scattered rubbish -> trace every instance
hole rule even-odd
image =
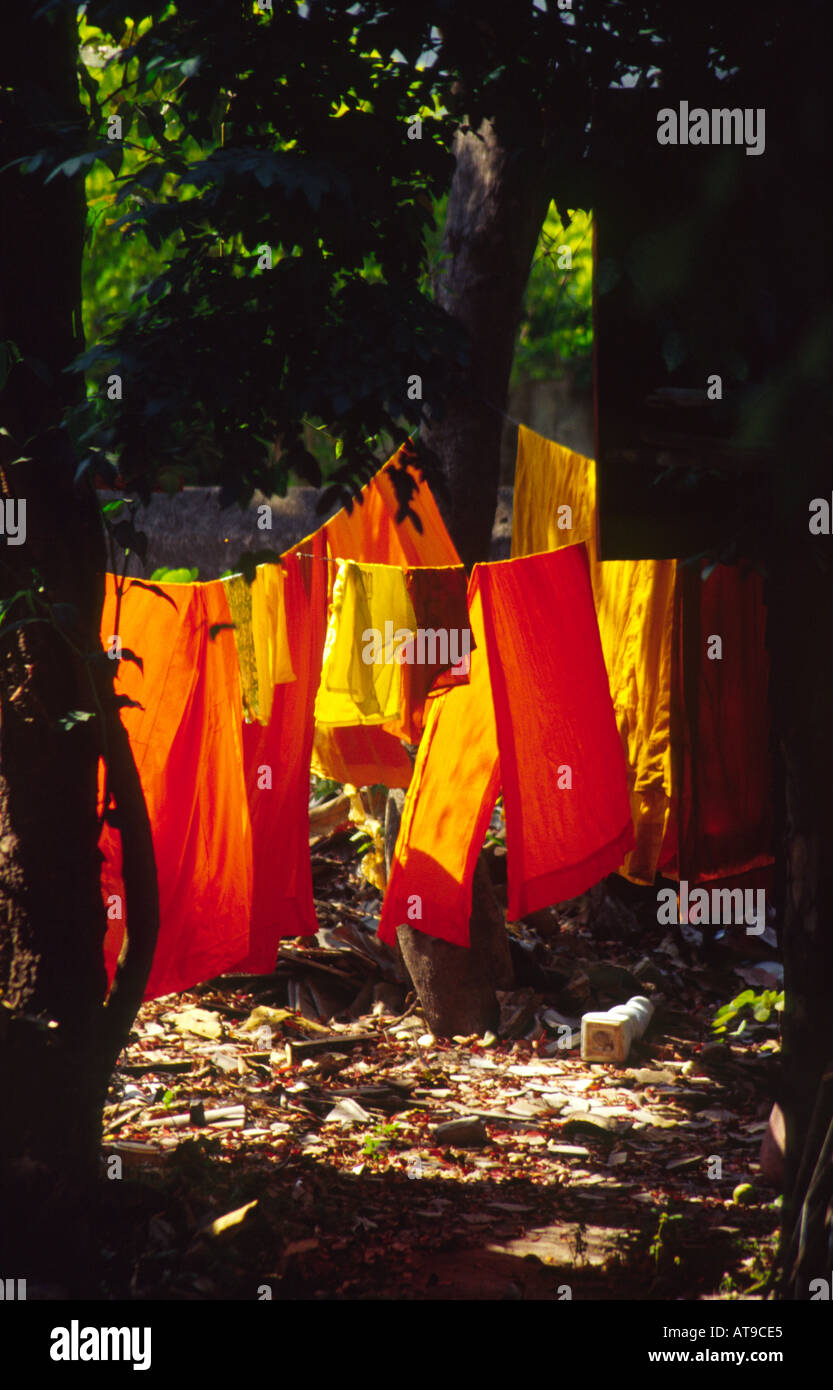
[[[233,1047],[217,1047],[202,1054],[223,1072],[228,1074],[237,1073],[239,1069],[239,1059],[240,1055],[237,1049]]]
[[[176,1074],[189,1072],[193,1070],[194,1063],[187,1059],[177,1059],[155,1058],[148,1055],[142,1063],[134,1063],[128,1062],[120,1064],[119,1070],[130,1076],[140,1076],[150,1072]]]
[[[192,1125],[211,1125],[215,1123],[228,1122],[241,1126],[245,1123],[245,1106],[241,1104],[205,1110],[201,1102],[197,1102],[188,1112],[150,1117],[138,1123],[137,1128],[165,1127],[180,1128]]]
[[[378,1043],[378,1036],[370,1033],[344,1034],[328,1034],[310,1041],[288,1042],[285,1050],[287,1064],[292,1065],[300,1059],[321,1053],[334,1052],[350,1052],[354,1047]]]
[[[190,1033],[213,1041],[222,1037],[222,1025],[218,1014],[195,1007],[191,1007],[169,1016],[170,1020],[178,1031]]]
[[[618,1006],[605,1013],[587,1013],[581,1019],[581,1055],[583,1061],[625,1062],[634,1039],[642,1037],[654,1013],[654,1005],[645,996],[635,996],[624,1005]]]
[[[325,1117],[326,1122],[336,1122],[343,1125],[350,1125],[369,1122],[371,1118],[370,1114],[355,1100],[348,1098],[338,1101]]]
[[[244,1205],[208,1223],[200,1228],[197,1234],[204,1237],[216,1237],[242,1224],[249,1212],[257,1207],[257,1198]]]
[[[671,1172],[676,1171],[687,1171],[692,1170],[701,1166],[703,1162],[703,1156],[700,1154],[674,1158],[665,1164],[666,1170]]]
[[[280,944],[274,971],[261,975],[231,974],[180,996],[143,1005],[105,1108],[102,1167],[115,1156],[136,1170],[173,1165],[206,1180],[209,1205],[196,1207],[203,1237],[216,1234],[236,1256],[254,1246],[276,1292],[295,1256],[303,1273],[340,1297],[379,1293],[395,1258],[409,1283],[413,1248],[533,1239],[552,1221],[554,1189],[595,1221],[604,1202],[635,1203],[628,1226],[671,1201],[703,1197],[707,1155],[732,1151],[739,1158],[732,1177],[702,1209],[704,1242],[750,1200],[762,1222],[773,1193],[768,1163],[754,1164],[761,1139],[782,1161],[761,1106],[776,1064],[759,1035],[712,1043],[713,1013],[740,989],[777,989],[781,970],[771,950],[695,960],[676,934],[657,952],[662,933],[641,908],[633,926],[599,934],[590,895],[549,912],[553,930],[537,930],[538,918],[510,927],[519,987],[500,994],[501,1024],[481,1035],[434,1036],[393,952],[377,941],[378,895],[364,883],[356,891],[355,849],[343,842],[352,867],[337,859],[342,843],[331,836],[316,863],[318,934]],[[625,1066],[614,1071],[612,1050],[593,1060],[580,1060],[582,1013],[617,1017],[634,997],[651,1003],[659,1024]],[[277,1209],[239,1205],[254,1191],[224,1182],[228,1158],[273,1170],[271,1180],[288,1200]],[[148,1212],[147,1243],[163,1252],[193,1241],[194,1223],[162,1204]],[[198,1292],[195,1273],[181,1260],[167,1296],[193,1298]],[[153,1260],[140,1265],[138,1296],[159,1295]],[[670,1296],[694,1288],[668,1267]],[[350,1194],[358,1196],[360,1221],[351,1230]],[[223,1275],[213,1275],[209,1297],[216,1297]],[[293,1192],[298,1159],[306,1176]],[[207,1021],[209,1034],[182,1025]],[[451,1199],[432,1199],[438,1187]]]

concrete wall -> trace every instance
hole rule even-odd
[[[221,510],[218,503],[219,488],[188,487],[175,495],[153,494],[149,506],[137,508],[136,527],[148,535],[147,565],[144,569],[136,556],[131,557],[128,573],[147,576],[161,566],[197,566],[200,580],[216,579],[224,570],[234,567],[237,557],[245,551],[273,550],[280,553],[318,528],[337,507],[322,515],[317,514],[315,508],[320,492],[310,486],[291,487],[285,498],[271,497],[272,529],[260,529],[258,507],[268,499],[257,492],[245,510],[236,505]],[[101,497],[106,501],[120,494],[101,492]]]
[[[591,458],[595,455],[592,389],[579,389],[570,379],[549,381],[526,381],[511,390],[508,405],[508,414],[546,438],[553,440],[576,452]],[[510,486],[513,480],[517,429],[507,421],[503,431],[501,466],[501,483]]]

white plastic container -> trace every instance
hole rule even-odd
[[[654,1011],[650,1000],[642,996],[635,996],[623,1005],[617,1006],[606,1012],[593,1012],[585,1014],[581,1021],[581,1057],[584,1062],[626,1062],[633,1040],[642,1036],[648,1027]]]

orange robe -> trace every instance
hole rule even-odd
[[[314,934],[318,928],[313,899],[309,836],[309,781],[314,722],[313,708],[320,675],[326,623],[327,569],[321,532],[295,549],[312,550],[316,558],[307,558],[290,551],[285,558],[285,612],[294,681],[274,686],[268,726],[253,722],[242,726],[246,792],[254,846],[254,878],[251,913],[251,939],[248,954],[237,962],[239,968],[255,972],[273,970],[281,937]]]
[[[160,931],[145,998],[186,989],[233,966],[248,949],[252,870],[252,840],[242,763],[240,678],[233,632],[227,627],[210,640],[210,627],[231,622],[221,580],[204,584],[158,584],[165,598],[128,580],[122,603],[119,635],[123,646],[142,658],[143,670],[130,660],[120,662],[115,689],[138,703],[121,711],[136,762],[151,824],[159,890]],[[105,961],[111,978],[123,939],[125,902],[121,871],[121,842],[119,832],[105,823],[100,843],[103,856],[102,889],[111,922],[105,940]],[[108,574],[101,632],[106,650],[115,626],[115,580]]]
[[[768,689],[769,673],[762,577],[754,571],[744,573],[739,565],[716,565],[704,582],[699,569],[680,565],[676,608],[674,670],[676,766],[679,785],[679,838],[677,860],[669,872],[692,883],[721,881],[734,886],[771,886],[774,838]],[[720,658],[716,657],[714,637],[721,638]]]
[[[475,567],[469,587],[470,622],[475,641],[470,682],[432,700],[404,810],[378,934],[391,943],[400,922],[459,945],[467,944],[474,867],[499,788],[503,787],[507,837],[508,913],[511,919],[580,893],[616,867],[633,842],[624,757],[615,722],[594,609],[585,547],[577,545],[560,551]]]

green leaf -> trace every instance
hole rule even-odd
[[[65,730],[69,730],[79,724],[85,723],[96,717],[94,712],[90,711],[76,710],[72,710],[58,720],[59,726]]]
[[[0,342],[0,390],[2,390],[15,363],[20,360],[21,355],[15,343],[10,340]]]
[[[1,624],[8,610],[19,600],[26,597],[30,592],[27,590],[20,590],[5,599],[0,599],[0,622]]]
[[[198,568],[176,567],[171,568],[161,567],[152,572],[151,580],[172,584],[186,584],[193,583],[198,577]]]
[[[731,1000],[731,1006],[737,1011],[746,1004],[751,1003],[756,999],[756,995],[752,989],[747,989]]]

